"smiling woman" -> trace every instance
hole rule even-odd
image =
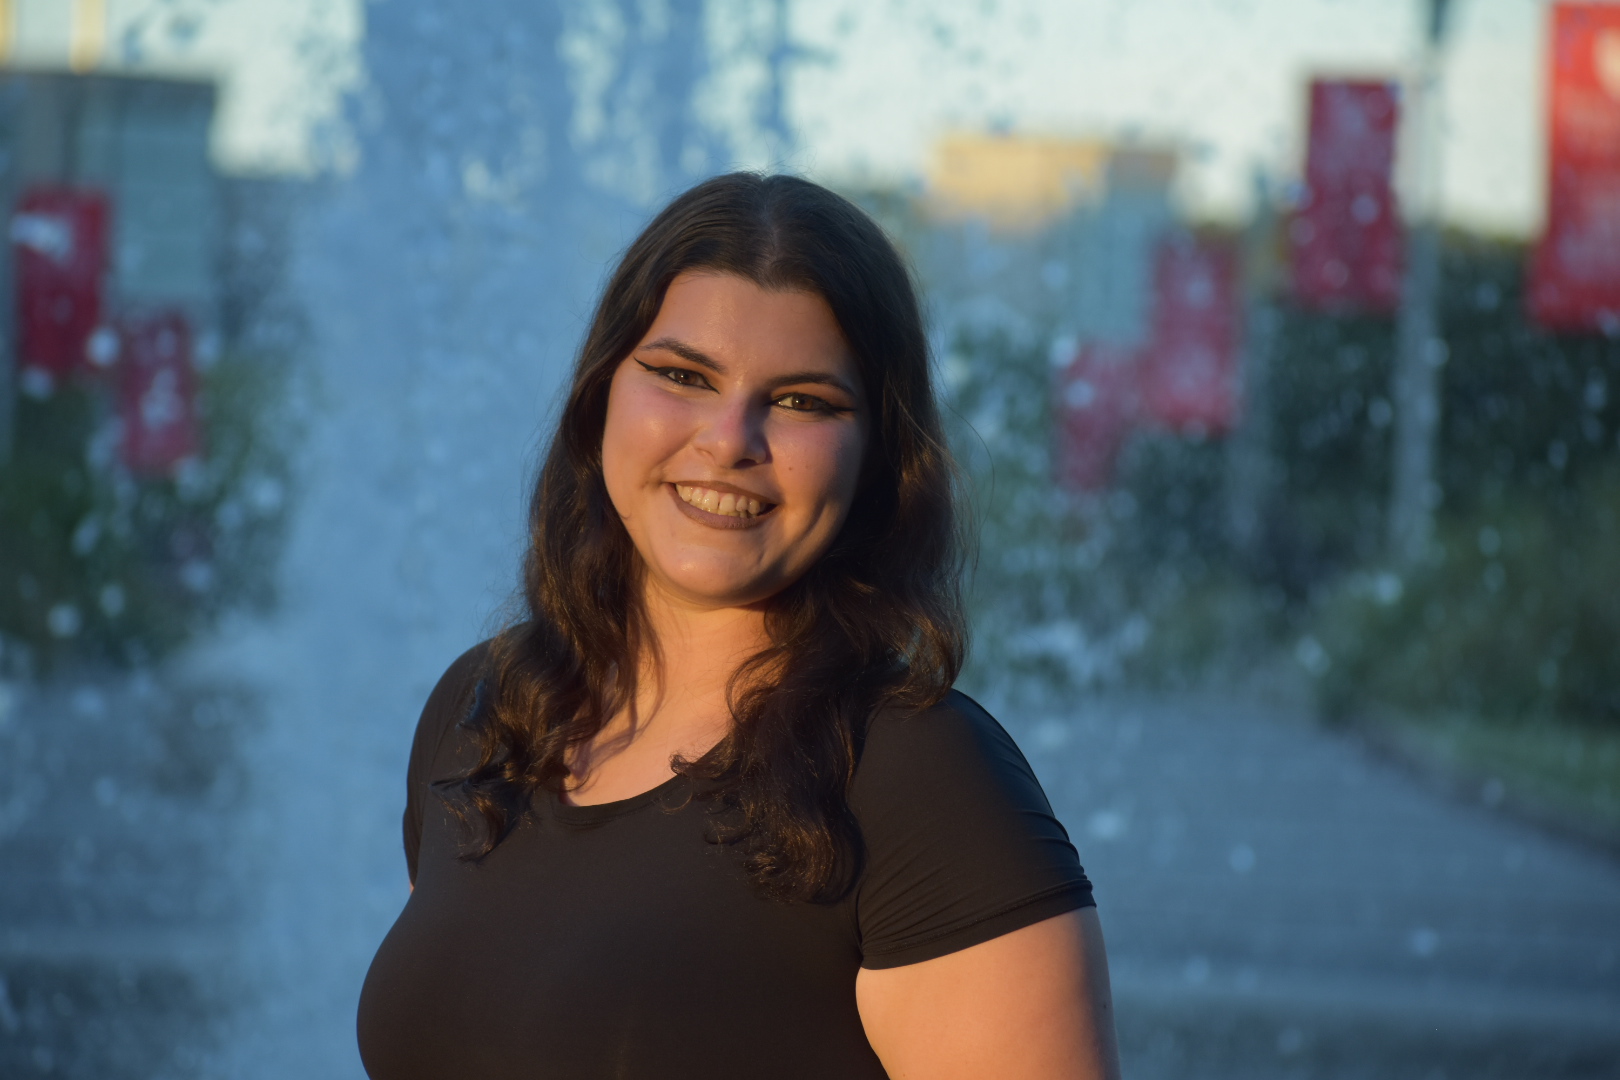
[[[668,597],[701,607],[737,607],[766,600],[799,578],[826,549],[846,517],[855,494],[867,424],[857,371],[837,322],[824,300],[814,292],[769,290],[735,275],[686,271],[673,281],[643,343],[619,367],[612,382],[603,440],[603,472],[609,496],[647,570],[647,585]]]
[[[674,201],[631,246],[607,287],[581,354],[566,407],[534,493],[523,589],[527,617],[453,663],[422,712],[408,778],[404,841],[414,891],[369,971],[359,1010],[362,1057],[372,1077],[576,1077],[1105,1078],[1117,1075],[1101,936],[1085,873],[1017,746],[985,711],[950,688],[964,652],[951,464],[941,437],[918,306],[904,265],[877,227],[847,201],[802,180],[735,174],[706,182]]]

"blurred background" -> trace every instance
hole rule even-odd
[[[924,283],[942,390],[981,537],[971,597],[976,645],[962,684],[1001,717],[1032,759],[1094,878],[1109,938],[1126,1072],[1131,1078],[1620,1077],[1620,4],[1497,0],[373,0],[0,0],[0,774],[0,1077],[360,1077],[352,1014],[367,962],[407,895],[399,835],[407,744],[423,699],[449,660],[493,629],[515,582],[525,493],[595,294],[612,260],[654,210],[696,179],[733,168],[797,171],[848,194],[891,231]]]

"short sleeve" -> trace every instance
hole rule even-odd
[[[1077,854],[1022,753],[999,723],[968,697],[953,691],[941,705],[917,715],[879,715],[871,724],[851,792],[851,806],[860,822],[867,860],[855,896],[864,968],[894,967],[940,957],[1095,902]]]
[[[450,665],[431,692],[419,719],[413,741],[408,765],[406,806],[403,818],[403,839],[409,878],[413,885],[416,880],[424,817],[435,765],[447,734],[465,715],[472,702],[477,678],[488,655],[488,642],[469,650]]]

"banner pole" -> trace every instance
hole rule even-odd
[[[1279,315],[1276,306],[1277,253],[1276,216],[1271,187],[1264,173],[1257,169],[1254,178],[1255,212],[1243,239],[1241,279],[1244,296],[1243,343],[1241,354],[1239,416],[1227,449],[1227,522],[1229,542],[1250,567],[1260,566],[1265,538],[1265,522],[1273,498],[1275,467],[1272,458],[1271,369]]]
[[[1443,497],[1436,475],[1436,453],[1441,417],[1440,371],[1448,356],[1437,315],[1440,272],[1438,219],[1440,55],[1445,26],[1446,0],[1429,0],[1427,29],[1419,69],[1403,111],[1416,130],[1408,145],[1413,153],[1405,272],[1397,326],[1391,394],[1394,411],[1391,491],[1387,522],[1390,553],[1397,564],[1412,565],[1424,558],[1432,541],[1434,512]]]

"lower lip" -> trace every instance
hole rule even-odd
[[[665,484],[671,498],[681,512],[694,521],[711,528],[733,530],[749,529],[760,526],[768,518],[775,508],[750,518],[729,516],[712,513],[691,504],[682,499],[673,484]]]

